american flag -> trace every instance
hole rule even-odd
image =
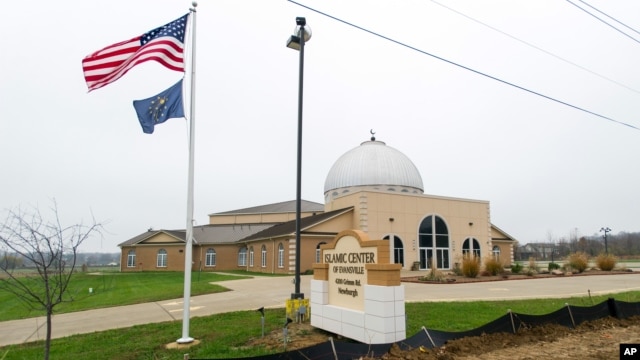
[[[108,46],[85,57],[82,61],[84,75],[89,91],[101,88],[117,80],[125,74],[133,67],[141,63],[152,60],[156,61],[169,69],[177,71],[184,71],[183,57],[184,39],[188,13],[178,19],[134,38]]]

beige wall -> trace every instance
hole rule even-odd
[[[285,213],[267,213],[245,214],[213,214],[209,215],[209,224],[245,224],[268,223],[280,223],[295,220],[296,215],[295,212],[289,212]],[[301,217],[306,217],[315,214],[315,212],[301,212]]]
[[[413,262],[419,260],[418,245],[417,241],[420,222],[429,215],[437,215],[444,219],[449,231],[450,251],[450,266],[458,262],[462,255],[462,245],[465,239],[472,237],[478,240],[481,248],[481,255],[485,256],[491,252],[490,238],[491,230],[489,208],[489,202],[485,201],[423,195],[369,191],[363,191],[336,198],[333,202],[326,204],[325,212],[349,206],[354,206],[351,228],[366,231],[371,239],[379,239],[392,234],[399,237],[403,241],[404,249],[405,268],[410,268]]]
[[[329,221],[319,224],[313,227],[313,232],[326,232],[337,233],[343,230],[352,229],[353,227],[353,214],[350,212],[334,218]]]
[[[493,241],[492,244],[494,246],[498,246],[500,249],[500,255],[499,259],[505,266],[513,264],[514,260],[513,255],[513,242],[501,241]]]
[[[145,245],[146,244],[172,244],[174,245],[179,244],[183,245],[184,243],[180,240],[166,233],[158,233],[152,237],[144,240]]]

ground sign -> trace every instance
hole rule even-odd
[[[347,230],[338,234],[332,243],[321,246],[321,263],[314,264],[314,277],[311,283],[311,325],[362,342],[372,344],[391,343],[406,339],[406,332],[404,297],[404,287],[400,281],[401,264],[390,264],[390,246],[388,240],[370,240],[365,232],[355,230]]]

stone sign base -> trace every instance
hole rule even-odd
[[[364,311],[330,305],[328,300],[329,282],[321,280],[311,280],[311,296],[310,301],[312,310],[311,317],[311,325],[367,344],[383,344],[397,342],[406,339],[406,327],[404,289],[403,285],[391,286],[363,285]]]

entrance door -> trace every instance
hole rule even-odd
[[[418,240],[419,250],[420,270],[430,269],[433,265],[432,260],[436,255],[435,268],[444,270],[450,268],[450,263],[449,234],[447,225],[441,217],[434,215],[429,215],[421,223],[418,230]]]
[[[433,257],[433,250],[431,249],[425,248],[421,248],[420,251],[420,270],[426,270],[431,268]]]

